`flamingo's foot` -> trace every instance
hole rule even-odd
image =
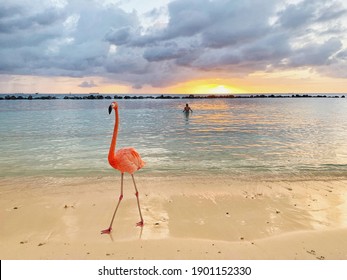
[[[142,220],[136,224],[136,226],[143,227],[144,225],[144,221]]]
[[[111,226],[110,228],[106,229],[101,231],[101,234],[110,234],[112,230]]]

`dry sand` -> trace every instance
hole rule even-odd
[[[244,180],[235,181],[231,178],[157,178],[147,177],[140,174],[137,178],[141,204],[146,225],[142,228],[134,226],[139,220],[134,191],[130,177],[126,175],[124,197],[116,217],[111,235],[101,235],[100,230],[107,228],[119,195],[119,175],[112,178],[19,178],[0,179],[0,259],[143,259],[286,259],[347,259],[347,180]]]

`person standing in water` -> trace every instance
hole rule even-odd
[[[186,106],[184,108],[183,112],[186,113],[193,112],[191,108],[190,108],[188,104],[186,104]]]

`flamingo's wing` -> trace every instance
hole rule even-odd
[[[141,158],[141,157],[137,151],[133,148],[123,148],[119,150],[118,150],[116,154],[117,164],[118,169],[122,172],[126,172],[131,174],[140,169],[145,165],[145,163]]]

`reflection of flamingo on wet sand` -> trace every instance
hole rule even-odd
[[[131,174],[135,189],[135,193],[137,200],[138,208],[141,220],[135,225],[143,227],[144,223],[143,218],[141,212],[139,200],[139,194],[136,185],[133,173],[138,170],[142,168],[145,164],[136,150],[132,147],[119,149],[120,150],[115,151],[116,147],[116,143],[118,131],[119,122],[118,105],[115,101],[109,107],[109,114],[111,114],[113,108],[115,111],[115,124],[112,139],[108,156],[108,160],[110,165],[121,172],[121,193],[115,210],[111,220],[109,228],[101,231],[102,234],[109,234],[112,230],[112,225],[117,211],[121,201],[123,198],[123,178],[125,172]]]

